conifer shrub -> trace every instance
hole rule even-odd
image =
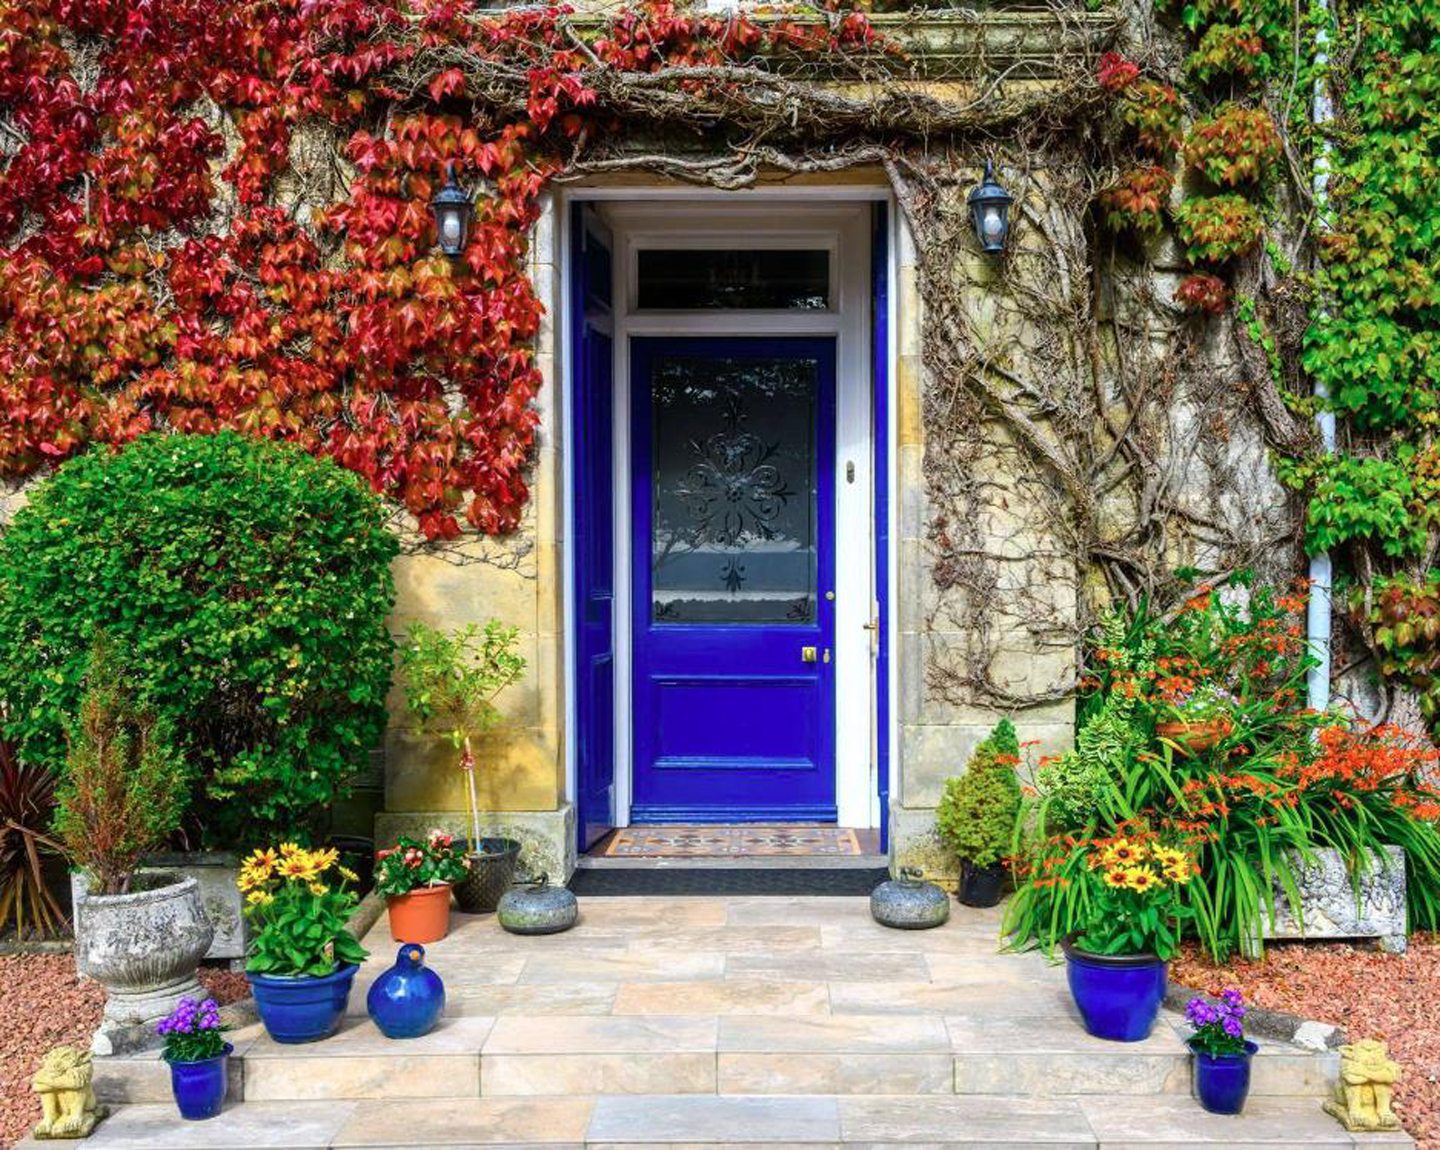
[[[1003,718],[990,734],[973,751],[964,774],[947,780],[937,812],[937,823],[941,839],[963,860],[978,868],[993,866],[1006,854],[1011,844],[1021,801],[1021,791],[1016,769],[1019,757],[1019,746],[1013,723]]]

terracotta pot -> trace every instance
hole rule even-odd
[[[449,926],[451,889],[449,884],[416,888],[403,895],[387,896],[390,931],[395,941],[412,943],[430,943],[446,937]]]
[[[1197,722],[1178,721],[1158,723],[1156,727],[1156,736],[1173,741],[1184,755],[1211,749],[1232,732],[1234,726],[1228,718],[1221,717]]]

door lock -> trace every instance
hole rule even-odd
[[[802,646],[801,653],[801,658],[802,662],[812,664],[816,662],[818,653],[817,646]]]

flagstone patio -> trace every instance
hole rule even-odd
[[[121,1104],[88,1145],[130,1150],[386,1147],[684,1147],[745,1143],[771,1146],[1238,1147],[1410,1145],[1404,1136],[1352,1137],[1319,1110],[1337,1069],[1336,1056],[1267,1042],[1256,1062],[1252,1102],[1241,1119],[1207,1116],[1188,1096],[1188,1058],[1178,1017],[1166,1014],[1147,1041],[1126,1046],[1089,1038],[1073,1014],[1062,970],[1036,955],[997,954],[998,912],[956,908],[948,926],[929,932],[894,932],[872,923],[864,898],[596,898],[583,902],[581,923],[568,934],[531,939],[505,935],[491,917],[456,916],[451,937],[426,949],[448,988],[447,1016],[436,1032],[415,1041],[387,1041],[364,1017],[365,990],[396,953],[383,918],[366,940],[373,954],[358,979],[346,1027],[327,1043],[278,1046],[253,1027],[236,1034],[230,1107],[215,1121],[190,1125],[175,1118],[164,1066],[154,1058],[104,1063],[96,1076],[102,1095]]]

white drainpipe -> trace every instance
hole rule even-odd
[[[1312,653],[1319,662],[1307,675],[1307,704],[1315,710],[1324,710],[1330,703],[1332,588],[1332,561],[1328,551],[1311,556],[1309,568],[1311,587],[1307,613],[1307,640]],[[1330,0],[1317,0],[1320,22],[1316,37],[1316,66],[1323,71],[1315,79],[1311,118],[1317,126],[1327,126],[1333,118],[1333,106],[1323,70],[1328,63]],[[1331,147],[1329,140],[1322,134],[1319,138],[1313,176],[1313,192],[1317,208],[1317,229],[1328,228],[1328,182]],[[1313,392],[1321,407],[1316,417],[1325,453],[1334,454],[1336,439],[1336,425],[1334,412],[1325,409],[1329,394],[1325,381],[1316,378]]]

